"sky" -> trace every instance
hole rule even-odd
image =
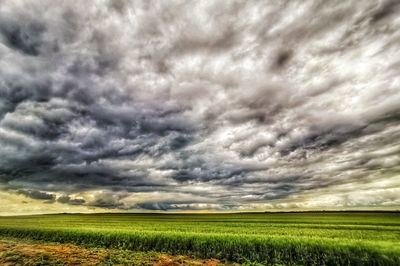
[[[160,211],[180,212],[321,210],[340,209],[400,209],[400,2],[396,0],[332,1],[319,0],[235,1],[191,1],[57,0],[0,0],[0,215],[67,212]]]

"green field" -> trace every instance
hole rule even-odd
[[[192,255],[197,257],[225,259],[242,263],[251,261],[271,265],[400,265],[400,213],[380,212],[329,212],[311,213],[225,214],[71,214],[4,217],[0,217],[0,235],[14,237],[101,247],[109,247],[143,251],[158,251],[173,254]]]

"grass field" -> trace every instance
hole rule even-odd
[[[4,236],[76,244],[92,247],[120,248],[129,250],[166,252],[170,254],[190,255],[202,258],[218,258],[242,263],[251,261],[271,265],[400,265],[400,213],[370,212],[327,212],[323,213],[277,213],[255,214],[85,214],[71,214],[5,217],[0,217],[0,236]]]

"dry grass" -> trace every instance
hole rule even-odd
[[[71,244],[47,243],[42,242],[25,240],[23,241],[9,238],[0,240],[0,265],[10,266],[23,265],[32,265],[36,266],[43,265],[81,265],[86,266],[99,265],[153,265],[157,266],[204,265],[208,266],[225,265],[235,265],[233,264],[223,263],[216,259],[199,259],[186,256],[173,256],[165,253],[147,252],[138,252],[114,249],[96,248],[87,248]]]

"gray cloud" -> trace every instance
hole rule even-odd
[[[73,199],[69,196],[67,195],[63,195],[59,197],[58,196],[57,201],[61,203],[65,203],[75,205],[81,205],[85,203],[85,200],[83,199]]]
[[[55,196],[54,195],[50,193],[33,190],[19,190],[18,192],[24,195],[34,199],[44,200],[48,200],[50,201],[54,200]]]
[[[400,134],[399,46],[400,28],[396,19],[400,9],[396,1],[329,2],[316,0],[266,3],[255,1],[188,1],[101,1],[89,7],[82,1],[6,1],[0,5],[0,181],[3,191],[21,193],[33,199],[52,201],[64,204],[125,209],[174,210],[235,210],[261,208],[312,208],[381,206],[398,208],[400,199],[394,195],[400,190],[399,164]],[[372,195],[379,195],[379,200],[372,201],[367,198]]]

